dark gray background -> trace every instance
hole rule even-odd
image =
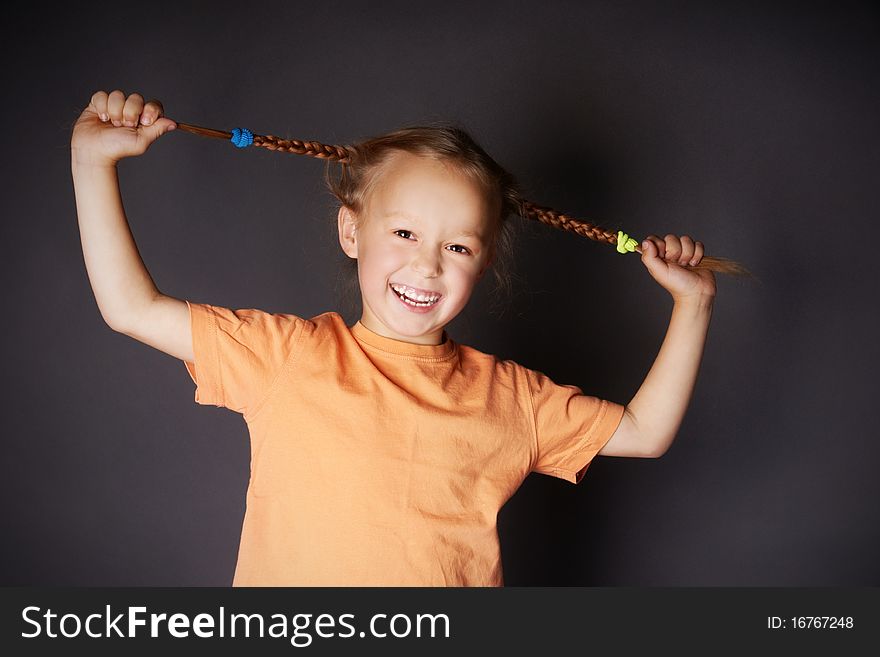
[[[8,585],[230,585],[234,569],[248,477],[248,435],[240,414],[194,403],[194,385],[181,362],[111,330],[101,320],[82,260],[69,164],[70,127],[95,90],[120,89],[162,99],[171,118],[225,130],[241,125],[263,134],[347,144],[418,120],[457,119],[522,182],[532,200],[634,235],[684,233],[704,241],[709,252],[746,263],[761,282],[721,278],[702,368],[688,413],[673,448],[660,460],[598,457],[580,486],[533,473],[499,515],[507,585],[684,586],[724,585],[823,586],[880,584],[878,433],[875,261],[878,175],[878,14],[865,2],[712,5],[700,2],[360,3],[325,1],[312,3],[84,4],[11,11],[3,37],[3,175],[4,385],[1,584]],[[192,301],[310,316],[339,308],[336,275],[345,260],[327,225],[335,220],[320,160],[232,146],[179,131],[119,167],[126,211],[143,259],[163,293]],[[453,338],[621,403],[629,402],[655,359],[668,322],[672,300],[634,256],[547,227],[522,223],[514,269],[523,281],[503,317],[486,313],[491,276],[449,330]]]

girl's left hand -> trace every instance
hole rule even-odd
[[[651,276],[672,295],[675,301],[691,298],[714,297],[716,293],[715,276],[711,270],[692,268],[702,260],[704,248],[701,242],[692,240],[689,236],[684,235],[680,237],[670,234],[663,239],[651,234],[643,240],[641,247],[642,252],[641,259]]]

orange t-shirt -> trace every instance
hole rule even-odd
[[[542,373],[456,343],[444,332],[442,345],[418,345],[379,335],[358,322],[349,328],[337,312],[327,312],[308,319],[252,309],[237,310],[189,302],[195,363],[184,363],[196,386],[195,402],[242,412],[250,433],[251,468],[241,540],[233,586],[504,586],[496,520],[498,512],[532,470],[579,484],[592,459],[613,434],[623,415],[624,406],[584,394],[579,387],[556,384]]]

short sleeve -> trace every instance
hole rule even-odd
[[[183,362],[196,386],[195,401],[200,404],[224,407],[247,416],[257,411],[300,339],[306,320],[291,314],[274,314],[254,309],[233,310],[228,308],[186,301],[190,314],[194,362]]]
[[[541,371],[526,370],[534,413],[537,454],[532,471],[561,478],[575,484],[580,482],[593,459],[611,437],[620,423],[624,413],[624,405],[584,394],[580,388],[572,385],[561,385],[554,382]]]

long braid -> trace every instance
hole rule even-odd
[[[592,224],[576,219],[550,208],[539,206],[524,199],[520,204],[523,210],[524,218],[536,220],[557,229],[569,231],[595,241],[606,242],[613,245],[617,245],[617,234],[603,229]]]
[[[234,141],[236,146],[242,147],[251,145],[271,150],[337,161],[341,164],[352,164],[357,154],[357,147],[349,145],[327,145],[316,141],[286,140],[270,135],[258,135],[238,129],[229,132],[177,122],[177,128],[197,135]],[[535,220],[555,228],[572,232],[582,237],[616,246],[621,233],[609,231],[587,222],[569,216],[551,208],[538,205],[524,199],[517,199],[516,205],[522,218]],[[704,256],[693,269],[705,269],[724,274],[753,277],[747,269],[737,262],[721,257]],[[641,253],[641,247],[632,244],[627,250]]]
[[[520,203],[523,218],[536,220],[558,229],[569,231],[592,240],[606,243],[617,246],[618,242],[618,233],[606,230],[584,221],[566,215],[551,208],[539,206],[523,199]],[[719,273],[752,277],[751,273],[739,263],[722,257],[704,256],[698,265],[689,268],[694,269],[706,269]],[[641,247],[635,246],[633,251],[641,253]]]
[[[327,145],[314,141],[286,140],[270,135],[252,135],[253,140],[251,145],[272,150],[278,150],[294,154],[305,155],[319,158],[336,160],[342,163],[348,163],[352,154],[346,146]],[[198,135],[228,140],[232,140],[234,133],[177,122],[177,128]]]

